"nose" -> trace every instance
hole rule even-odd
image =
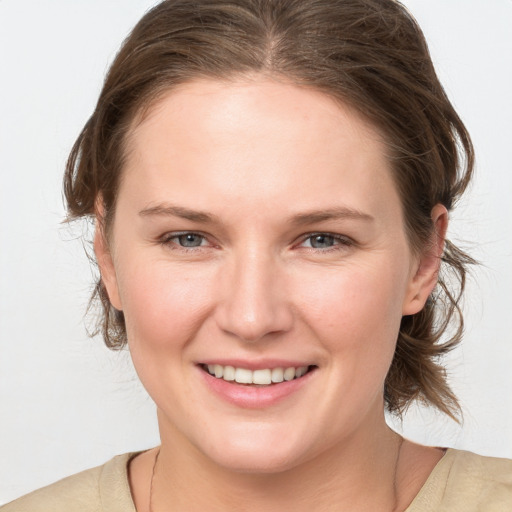
[[[264,257],[254,252],[235,257],[223,268],[220,285],[220,294],[222,298],[216,309],[217,324],[221,330],[247,342],[253,342],[290,330],[293,322],[293,312],[285,291],[283,271],[280,267],[279,263],[270,256]]]

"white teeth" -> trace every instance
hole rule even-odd
[[[278,383],[283,382],[284,378],[284,372],[283,368],[273,368],[271,374],[271,379],[273,383]]]
[[[235,379],[235,368],[231,366],[225,366],[224,369],[223,379],[227,381],[234,381]]]
[[[216,377],[218,378],[222,378],[223,376],[224,370],[223,366],[219,365],[215,364],[217,365],[214,365],[214,372]]]
[[[262,386],[269,385],[273,383],[280,383],[302,377],[308,372],[308,366],[294,367],[289,367],[285,368],[281,367],[270,369],[261,369],[252,371],[244,368],[236,368],[232,366],[224,366],[217,364],[210,364],[205,367],[211,375],[229,382],[235,381],[240,384],[253,384]]]
[[[299,378],[304,375],[307,371],[308,367],[307,366],[303,366],[298,368],[295,370],[295,377],[298,378]]]
[[[254,383],[252,384],[267,385],[271,384],[272,380],[271,379],[271,370],[269,369],[263,369],[261,370],[257,370],[253,371],[252,381]]]
[[[291,367],[284,369],[284,380],[289,381],[293,380],[295,377],[295,368]]]
[[[247,369],[240,368],[236,368],[235,371],[235,380],[237,383],[246,384],[251,384],[253,383],[252,378],[252,371]]]

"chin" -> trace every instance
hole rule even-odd
[[[264,451],[258,449],[256,450],[247,450],[244,452],[238,452],[234,453],[229,449],[229,453],[217,454],[211,454],[210,457],[214,463],[227,470],[244,474],[275,474],[287,471],[297,466],[299,462],[296,458],[288,454],[275,454],[271,448]]]
[[[308,458],[305,444],[303,439],[292,439],[296,437],[277,432],[273,433],[264,428],[247,428],[244,432],[243,428],[238,432],[223,436],[221,441],[204,446],[198,445],[199,450],[215,464],[225,469],[240,473],[270,474],[283,472],[292,469]]]

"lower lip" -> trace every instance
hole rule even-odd
[[[234,382],[228,382],[221,378],[216,378],[198,366],[199,373],[201,373],[205,383],[211,391],[224,400],[239,407],[254,409],[265,408],[276,404],[296,393],[304,387],[311,379],[316,372],[316,369],[310,371],[303,376],[299,378],[274,384],[267,386],[255,386],[238,384]]]

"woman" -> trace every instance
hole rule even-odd
[[[437,80],[420,29],[399,3],[392,1],[240,1],[172,1],[160,3],[140,21],[113,62],[95,111],[73,148],[64,182],[70,217],[94,216],[96,223],[94,245],[101,276],[96,292],[103,305],[103,336],[113,349],[127,343],[140,379],[157,405],[162,446],[149,451],[119,457],[101,467],[65,480],[8,505],[5,510],[325,510],[505,510],[512,501],[512,467],[509,462],[456,451],[416,445],[387,428],[384,409],[398,415],[417,398],[456,418],[459,408],[437,359],[459,341],[461,330],[440,342],[450,319],[462,326],[458,308],[459,290],[452,290],[439,276],[441,262],[464,283],[465,267],[472,260],[445,239],[449,211],[470,182],[474,156],[469,136]]]

